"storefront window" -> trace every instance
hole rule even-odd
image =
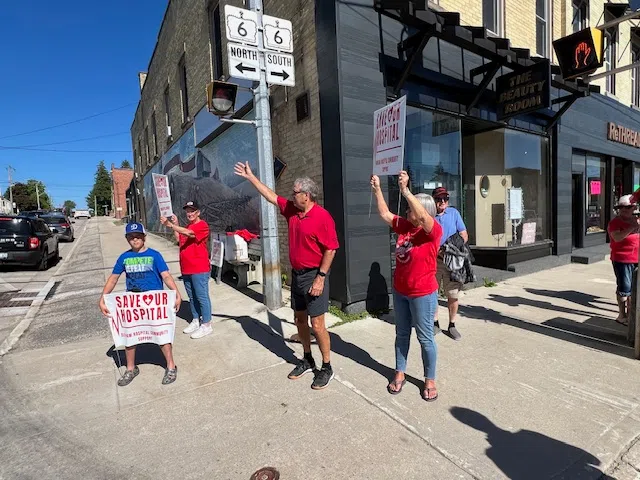
[[[547,138],[507,129],[501,129],[469,136],[464,138],[463,179],[465,194],[465,217],[471,244],[480,247],[506,247],[531,244],[549,239],[550,193],[550,176]]]
[[[637,191],[640,187],[640,167],[634,165],[633,170],[633,192]]]
[[[606,228],[605,191],[604,187],[605,181],[606,164],[600,157],[586,154],[586,183],[587,200],[586,223],[586,234],[604,232]]]

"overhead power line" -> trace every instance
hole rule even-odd
[[[57,142],[41,144],[24,145],[18,146],[0,146],[0,149],[23,149],[37,147],[74,143],[103,138],[111,137],[128,134],[131,132],[119,132],[117,133],[107,134],[79,139]]]
[[[81,122],[100,116],[120,110],[136,104],[136,102],[132,102],[114,109],[109,110],[78,119],[63,123],[55,125],[45,127],[29,131],[4,136],[0,137],[0,139],[4,139],[9,138],[31,134],[53,129]]]
[[[131,153],[131,150],[74,150],[52,149],[30,148],[18,148],[12,148],[12,150],[32,151],[49,152],[77,153]]]

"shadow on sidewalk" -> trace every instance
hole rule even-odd
[[[589,312],[581,310],[573,309],[556,305],[550,302],[541,301],[522,297],[509,296],[511,297],[494,294],[489,294],[489,299],[493,301],[507,305],[512,307],[516,307],[521,305],[528,306],[551,311],[558,313],[563,313],[571,315],[592,316],[594,312]]]
[[[159,366],[166,370],[166,361],[159,345],[148,343],[143,343],[136,346],[136,356],[135,361],[136,365],[142,365],[147,364]],[[116,367],[126,367],[126,358],[124,350],[116,350],[113,344],[106,353],[106,356],[112,359]]]
[[[531,288],[524,288],[525,291],[532,294],[552,298],[560,298],[579,305],[596,309],[600,309],[613,312],[617,314],[618,312],[616,303],[609,301],[606,298],[595,296],[581,292],[568,290],[562,291],[543,290]],[[602,305],[607,305],[616,307],[614,310],[603,308]]]
[[[611,341],[603,331],[565,318],[555,318],[540,324],[531,323],[504,315],[498,311],[479,306],[467,306],[461,305],[458,313],[471,320],[476,319],[510,326],[591,348],[605,352],[629,358],[633,357],[633,349],[627,346],[625,333],[621,331],[620,335],[615,335]]]
[[[511,432],[501,429],[485,416],[475,411],[466,408],[452,407],[450,412],[458,421],[486,434],[486,440],[490,445],[485,454],[504,474],[507,478],[528,480],[576,478],[576,475],[586,474],[586,478],[595,478],[607,480],[616,480],[596,468],[602,464],[600,460],[588,452],[579,448],[536,432],[525,430]]]

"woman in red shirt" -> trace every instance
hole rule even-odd
[[[624,325],[628,325],[629,300],[631,296],[633,271],[638,262],[639,233],[639,219],[634,216],[634,211],[637,205],[632,195],[625,195],[620,198],[618,204],[614,207],[619,213],[609,222],[608,231],[610,239],[611,257],[617,284],[617,297],[619,309],[619,315],[615,321]]]
[[[434,319],[438,306],[438,283],[436,279],[437,257],[443,228],[434,220],[436,208],[433,198],[429,195],[423,194],[413,195],[408,188],[409,176],[403,170],[399,176],[399,187],[408,204],[407,220],[390,212],[380,187],[380,180],[375,174],[371,178],[371,185],[375,195],[380,216],[398,235],[396,246],[396,265],[393,282],[396,335],[395,345],[396,357],[396,370],[394,379],[390,382],[387,388],[390,394],[399,394],[406,382],[405,375],[412,326],[414,326],[421,346],[425,381],[421,397],[428,402],[436,400],[438,396],[435,381],[437,350],[434,338]]]

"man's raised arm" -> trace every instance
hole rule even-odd
[[[234,173],[246,179],[255,187],[259,194],[263,196],[267,201],[277,206],[277,194],[259,180],[253,173],[247,161],[244,163],[237,163],[234,168]]]

